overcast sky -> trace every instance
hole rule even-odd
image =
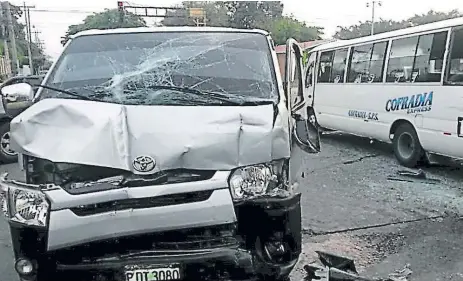
[[[69,25],[80,23],[85,17],[93,12],[99,12],[107,8],[117,8],[117,0],[81,0],[75,1],[53,0],[27,0],[26,5],[35,5],[35,10],[31,10],[31,23],[39,33],[41,40],[45,43],[46,53],[56,59],[62,49],[59,38],[64,35]],[[283,0],[284,6],[284,13],[293,15],[300,20],[305,21],[309,24],[323,26],[327,36],[333,35],[338,25],[350,25],[371,18],[371,8],[366,7],[367,0],[324,0],[320,1],[302,0]],[[429,10],[446,11],[457,9],[463,11],[463,0],[382,0],[382,6],[376,9],[376,17],[399,20],[409,17],[417,13],[425,13]],[[169,6],[182,2],[173,0],[134,0],[127,2],[132,5]],[[15,5],[23,5],[23,1],[11,0],[10,2]]]

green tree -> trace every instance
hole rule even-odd
[[[256,28],[261,28],[265,26],[268,26],[270,22],[274,21],[282,17],[283,9],[283,4],[279,1],[228,1],[223,3],[228,10],[229,22],[229,26],[236,28],[243,28],[247,29]]]
[[[240,28],[257,28],[270,31],[276,44],[284,44],[288,38],[292,37],[299,41],[307,41],[319,39],[323,32],[323,28],[308,26],[303,22],[298,21],[292,16],[283,16],[283,4],[279,1],[230,1],[226,2],[216,1],[184,1],[179,7],[184,9],[168,11],[168,17],[163,20],[162,24],[166,26],[192,26],[196,25],[192,19],[187,14],[188,8],[203,8],[206,12],[207,26],[216,26]]]
[[[139,16],[132,13],[126,12],[122,21],[121,18],[121,12],[117,9],[107,9],[103,12],[97,13],[87,16],[81,24],[73,25],[69,26],[67,32],[62,38],[61,42],[64,46],[71,36],[82,31],[93,29],[110,29],[121,28],[142,27],[146,27],[146,22]]]
[[[337,39],[351,39],[371,35],[371,21],[367,21],[365,22],[360,22],[354,25],[346,27],[339,26],[337,31],[333,37]],[[375,34],[382,33],[408,27],[408,26],[405,22],[401,22],[389,20],[380,19],[380,20],[375,22],[374,30]]]
[[[323,35],[323,28],[321,27],[307,26],[306,23],[298,21],[294,17],[290,16],[286,16],[277,19],[273,21],[269,29],[273,39],[277,45],[285,44],[286,40],[289,38],[293,38],[300,42],[308,41],[317,40],[321,39],[321,35]]]
[[[437,12],[433,10],[430,10],[429,12],[425,14],[417,15],[417,14],[410,18],[405,21],[409,26],[414,26],[431,23],[438,21],[440,21],[454,18],[461,17],[463,16],[458,10],[453,10],[447,13],[443,12]]]
[[[415,26],[434,22],[449,19],[463,16],[458,10],[453,10],[447,13],[443,12],[438,12],[431,10],[428,13],[419,15],[417,14],[405,20],[401,21],[396,21],[380,19],[379,21],[375,22],[374,30],[376,34],[400,29]],[[371,25],[371,21],[366,21],[350,26],[346,27],[338,26],[338,29],[333,38],[340,39],[351,39],[370,35]]]

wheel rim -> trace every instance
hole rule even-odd
[[[411,157],[415,149],[415,143],[413,137],[410,133],[406,132],[404,132],[399,136],[398,143],[398,149],[399,153],[403,158],[407,159]]]
[[[0,142],[2,153],[3,153],[9,156],[16,156],[17,153],[10,149],[10,136],[9,132],[7,132],[3,134],[0,140]]]

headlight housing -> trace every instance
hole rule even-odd
[[[46,226],[49,210],[49,204],[43,191],[9,185],[4,183],[0,183],[1,191],[0,197],[2,206],[2,210],[5,216],[12,221],[28,225],[37,226]]]
[[[287,167],[284,160],[280,160],[278,161],[248,166],[238,168],[232,172],[229,178],[229,185],[233,199],[238,201],[264,195],[276,195],[277,193],[285,192],[287,184]]]

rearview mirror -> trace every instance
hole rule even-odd
[[[26,109],[32,105],[34,96],[34,91],[31,85],[24,83],[15,84],[3,87],[1,90],[2,99],[2,103],[6,113],[9,117],[13,118],[18,115]]]
[[[294,138],[298,146],[304,151],[308,153],[319,153],[321,150],[320,142],[319,131],[316,124],[315,116],[309,116],[308,120],[303,119],[300,115],[295,116],[296,121],[294,128]]]

